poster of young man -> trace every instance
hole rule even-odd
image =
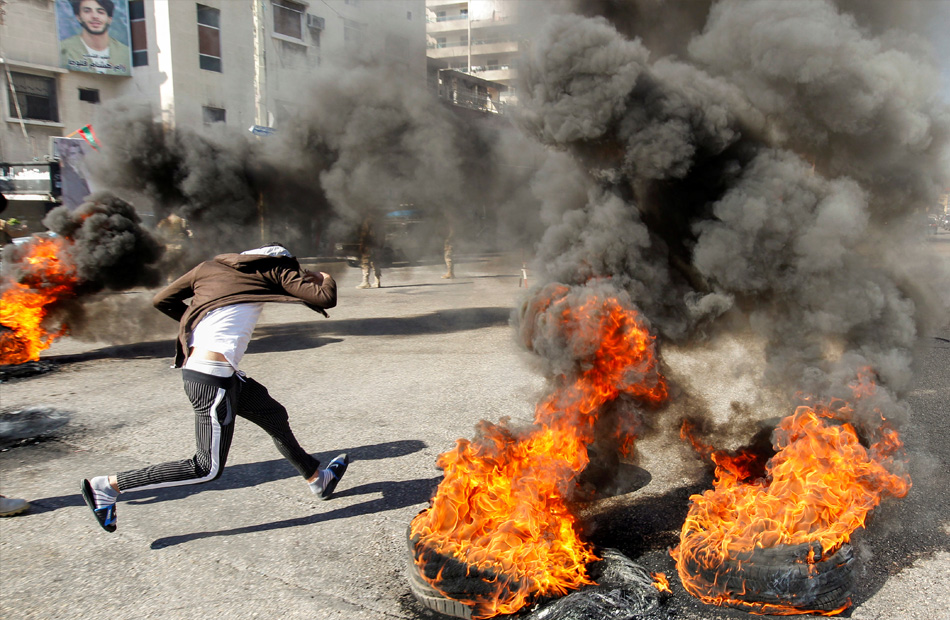
[[[131,76],[130,28],[128,0],[56,0],[57,21],[61,55],[61,66],[69,70],[112,75]]]

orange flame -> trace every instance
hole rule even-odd
[[[683,586],[693,595],[710,604],[737,606],[754,613],[779,614],[818,613],[831,616],[845,610],[850,603],[831,611],[812,611],[789,606],[744,602],[743,591],[732,591],[698,573],[716,574],[725,562],[747,562],[755,549],[818,542],[821,552],[806,558],[810,575],[816,563],[833,555],[865,521],[870,511],[886,497],[904,497],[912,484],[898,459],[904,449],[896,431],[881,418],[881,426],[874,430],[868,449],[860,443],[857,431],[850,422],[854,409],[849,403],[837,400],[797,408],[794,414],[782,420],[772,435],[776,453],[765,466],[765,477],[749,480],[749,453],[731,455],[724,451],[706,451],[708,447],[694,440],[699,452],[706,452],[716,464],[714,489],[691,497],[691,507],[681,531],[680,545],[672,551]],[[852,386],[855,400],[869,396],[876,389],[868,374],[862,374]]]
[[[653,585],[660,593],[672,593],[668,579],[663,572],[650,573],[653,578]]]
[[[59,238],[36,239],[30,244],[27,255],[18,263],[23,274],[17,282],[8,282],[0,296],[0,323],[4,328],[0,333],[0,364],[18,364],[39,359],[40,352],[48,348],[55,339],[65,334],[67,329],[65,325],[53,332],[47,331],[43,324],[48,314],[50,305],[72,296],[77,282],[75,267],[62,258],[66,242]]]
[[[444,594],[451,596],[440,584],[443,575],[426,576],[424,547],[469,566],[471,572],[500,576],[486,585],[490,593],[457,598],[472,607],[474,619],[515,612],[536,596],[560,594],[592,582],[586,574],[586,565],[597,558],[589,545],[580,539],[567,501],[576,478],[588,464],[587,445],[592,442],[599,411],[608,402],[625,393],[645,405],[663,403],[667,397],[666,382],[657,369],[654,340],[635,312],[614,299],[589,298],[580,308],[570,309],[563,299],[566,290],[562,286],[542,309],[560,321],[559,328],[575,342],[581,337],[591,350],[574,380],[562,376],[553,392],[537,405],[533,427],[519,434],[504,424],[481,423],[479,438],[473,441],[459,440],[455,449],[440,455],[437,462],[445,475],[429,507],[412,521],[411,534],[416,543],[416,562],[423,577]]]

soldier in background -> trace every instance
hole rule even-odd
[[[454,279],[454,261],[453,257],[454,249],[454,228],[453,223],[449,222],[446,229],[444,245],[444,259],[447,271],[442,277],[444,279]]]
[[[359,229],[359,246],[362,280],[357,288],[362,289],[371,288],[370,279],[370,272],[373,271],[375,276],[375,288],[381,288],[381,270],[378,256],[379,242],[376,232],[374,218],[370,213],[364,217]]]

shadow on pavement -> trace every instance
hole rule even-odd
[[[341,342],[339,338],[326,337],[328,335],[343,336],[352,335],[369,336],[418,335],[448,333],[508,325],[511,309],[495,307],[477,307],[435,311],[425,315],[404,317],[334,320],[327,323],[319,320],[273,325],[259,325],[248,347],[248,353],[277,352],[310,349]],[[174,339],[112,346],[81,353],[43,356],[43,361],[58,365],[105,359],[143,359],[172,358],[174,354]]]
[[[440,310],[419,316],[334,320],[328,322],[312,321],[275,325],[259,326],[255,333],[257,338],[249,344],[248,352],[271,351],[267,347],[284,340],[295,342],[315,331],[322,335],[347,336],[356,335],[365,336],[418,335],[458,332],[508,324],[511,310],[507,308],[493,307],[468,308]],[[309,348],[303,346],[293,348]]]
[[[334,494],[334,498],[372,494],[383,494],[380,498],[330,511],[296,518],[225,530],[199,532],[157,539],[151,543],[151,549],[160,549],[192,541],[211,537],[240,535],[255,532],[275,530],[324,522],[336,519],[366,515],[405,507],[426,502],[442,478],[441,476],[429,479],[421,479],[399,482],[378,482],[347,489],[339,493]]]
[[[165,340],[110,346],[86,352],[73,354],[43,355],[43,361],[52,362],[58,364],[62,364],[113,358],[118,359],[133,359],[172,358],[174,354],[174,338],[163,339]]]

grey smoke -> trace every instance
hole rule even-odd
[[[485,237],[508,244],[523,237],[526,230],[537,230],[536,200],[528,190],[531,176],[545,156],[542,147],[513,131],[505,119],[459,116],[425,89],[377,66],[336,67],[328,63],[315,71],[309,84],[302,84],[299,112],[281,122],[275,134],[262,138],[218,125],[200,129],[164,127],[153,110],[121,101],[103,111],[101,155],[90,158],[96,180],[160,219],[173,212],[187,220],[194,237],[188,248],[199,248],[203,255],[186,251],[179,268],[215,253],[259,243],[264,225],[267,237],[279,238],[300,254],[333,251],[325,246],[328,238],[342,239],[352,232],[367,213],[379,214],[409,206],[427,211],[433,220],[455,221],[467,230],[488,226]]]
[[[576,5],[584,13],[553,16],[534,40],[523,69],[521,128],[549,147],[571,155],[571,162],[540,170],[536,179],[546,231],[538,247],[539,288],[552,281],[578,287],[593,278],[610,281],[643,311],[666,344],[684,346],[731,333],[755,333],[765,344],[766,365],[759,382],[782,389],[788,398],[801,389],[820,396],[850,396],[847,386],[860,368],[871,367],[884,387],[877,401],[860,406],[900,418],[907,414],[899,395],[910,386],[915,348],[948,319],[950,275],[920,239],[920,218],[947,184],[948,107],[938,99],[936,71],[923,36],[881,23],[882,4],[847,3],[853,14],[823,0],[796,2],[726,0],[715,4],[674,2],[595,2]],[[662,44],[650,49],[642,21],[621,18],[624,6],[635,12],[651,7],[691,17]],[[927,15],[926,3],[916,3],[917,16],[901,24],[909,29]],[[577,185],[572,191],[548,191],[567,177]]]

